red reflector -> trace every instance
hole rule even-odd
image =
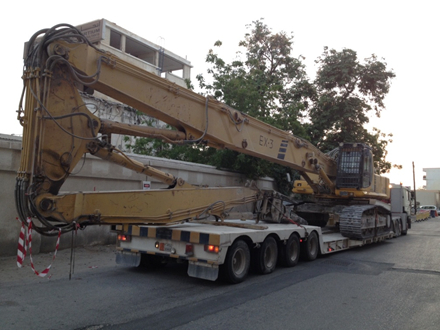
[[[159,249],[160,251],[164,251],[165,249],[165,244],[164,243],[160,243],[159,245]]]
[[[185,253],[188,256],[193,256],[194,253],[193,249],[193,245],[191,244],[186,244]]]
[[[329,246],[328,251],[331,252],[332,250],[331,246],[330,248]]]

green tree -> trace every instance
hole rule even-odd
[[[129,144],[129,138],[125,136],[126,147],[134,153],[153,156],[163,158],[178,160],[203,164],[210,164],[213,153],[215,153],[215,149],[209,148],[203,145],[191,144],[172,144],[158,139],[152,138],[139,137],[135,139],[134,144]]]
[[[323,53],[316,61],[318,69],[314,85],[317,93],[311,98],[313,104],[310,108],[308,130],[311,142],[324,151],[328,151],[336,147],[339,142],[363,142],[372,145],[375,157],[375,162],[381,173],[388,172],[392,164],[386,161],[386,147],[391,141],[391,136],[374,129],[373,132],[368,132],[364,127],[369,121],[369,115],[372,111],[379,118],[381,111],[385,110],[384,99],[389,91],[391,79],[395,77],[394,73],[388,70],[385,62],[379,61],[374,54],[362,63],[358,60],[356,51],[345,49],[339,52],[325,47]]]
[[[307,108],[307,99],[314,89],[309,83],[305,71],[305,67],[300,58],[292,57],[293,36],[289,36],[284,32],[273,34],[269,28],[261,21],[256,21],[247,26],[251,33],[247,33],[239,45],[245,53],[244,58],[242,52],[237,52],[237,58],[229,64],[219,57],[213,50],[209,51],[206,60],[211,66],[208,70],[212,83],[207,83],[203,75],[197,75],[197,79],[201,88],[208,94],[238,110],[281,129],[300,135],[305,135],[305,130],[298,120],[302,118],[303,111]],[[217,41],[214,46],[220,47],[223,42]]]
[[[237,53],[237,58],[228,64],[211,49],[205,61],[211,65],[208,70],[212,83],[208,83],[202,75],[197,76],[200,87],[208,94],[238,110],[258,119],[298,136],[306,136],[305,128],[300,122],[308,105],[308,99],[314,92],[313,86],[308,82],[302,58],[296,58],[292,56],[293,36],[284,32],[274,33],[261,21],[256,21],[246,27],[252,31],[244,36],[244,40],[239,43],[242,51]],[[293,174],[290,168],[286,168],[272,163],[228,150],[221,150],[216,152],[216,156],[212,158],[213,165],[220,167],[229,168],[245,173],[251,178],[255,178],[266,175],[274,177],[277,181],[279,189],[286,193],[292,188],[285,184],[286,173]],[[217,41],[214,46],[218,47],[222,46],[222,41]]]
[[[210,95],[236,109],[253,117],[308,140],[325,152],[334,149],[341,142],[364,142],[372,146],[376,164],[382,173],[387,172],[392,165],[386,161],[386,147],[393,137],[376,129],[369,133],[363,126],[369,121],[369,113],[374,112],[378,117],[385,107],[383,101],[390,88],[390,81],[395,75],[374,55],[360,63],[354,50],[345,49],[340,52],[325,47],[322,55],[317,59],[318,67],[316,79],[311,83],[307,77],[302,56],[296,57],[292,56],[293,36],[284,32],[274,33],[260,19],[247,26],[250,31],[239,44],[240,50],[229,64],[213,50],[209,51],[205,61],[209,64],[207,80],[201,73],[196,78],[204,93]],[[172,146],[163,142],[154,142],[142,138],[132,150],[140,152],[144,149],[148,155],[152,152],[157,156],[214,165],[220,168],[232,169],[247,174],[249,178],[256,178],[267,175],[275,178],[280,192],[287,193],[292,189],[285,179],[287,172],[294,178],[298,176],[291,169],[229,150],[216,150],[198,145]],[[213,46],[221,47],[223,42],[217,41]]]

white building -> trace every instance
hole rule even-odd
[[[440,168],[423,168],[423,170],[426,174],[422,178],[426,181],[426,185],[424,185],[423,189],[418,189],[416,192],[417,203],[419,206],[424,205],[433,205],[440,208]]]
[[[102,50],[109,51],[124,60],[147,71],[155,73],[183,87],[186,87],[185,79],[190,79],[191,63],[182,57],[175,54],[159,45],[145,39],[105,19],[101,19],[95,21],[83,24],[77,27],[92,43]]]
[[[186,81],[190,79],[190,75],[192,66],[190,62],[182,57],[175,54],[159,45],[145,39],[105,19],[102,19],[83,24],[77,27],[97,48],[110,52],[127,62],[149,72],[154,73],[184,88],[188,88]],[[99,117],[123,123],[135,125],[141,125],[147,121],[154,126],[161,126],[165,125],[145,115],[139,115],[135,109],[119,102],[101,93],[95,91],[92,96],[84,93],[82,94],[85,102],[90,111],[94,113]],[[132,144],[134,139],[130,136],[129,141],[124,141],[124,136],[116,134],[112,134],[111,143],[121,150],[126,150],[126,144]]]
[[[426,190],[440,190],[440,168],[423,168],[423,171],[426,173],[423,178],[426,182],[426,187],[425,185]]]

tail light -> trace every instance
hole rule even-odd
[[[206,252],[215,253],[219,253],[219,246],[211,245],[206,245],[205,244],[204,249]]]
[[[118,234],[117,239],[120,241],[127,242],[131,242],[131,235],[122,234]]]

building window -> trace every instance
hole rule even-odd
[[[154,65],[155,64],[156,50],[149,47],[143,44],[132,38],[128,37],[126,37],[126,43],[125,52],[144,61],[145,61]]]
[[[110,30],[110,46],[120,50],[122,49],[121,47],[121,43],[122,35],[116,31]]]

